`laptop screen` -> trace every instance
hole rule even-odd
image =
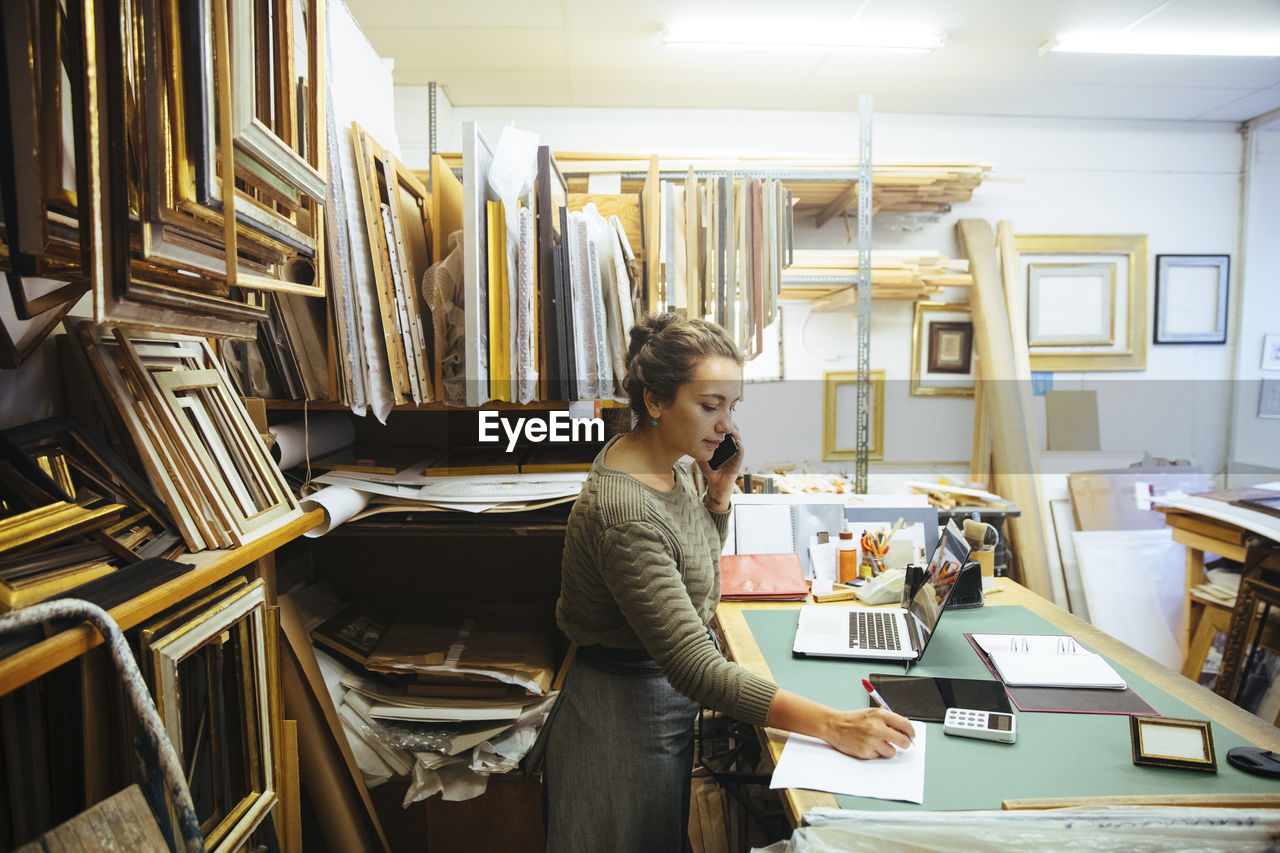
[[[914,617],[920,633],[920,650],[921,656],[935,628],[954,587],[960,571],[968,559],[970,548],[954,521],[949,521],[936,546],[927,568],[924,582],[914,596],[908,607],[909,614]]]

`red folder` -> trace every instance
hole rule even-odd
[[[721,600],[742,601],[779,601],[806,600],[809,593],[798,554],[792,553],[777,553],[775,554],[727,555],[720,557],[721,573]]]

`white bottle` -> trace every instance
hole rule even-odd
[[[831,539],[826,531],[810,536],[809,550],[810,560],[813,569],[813,575],[815,580],[829,580],[834,583],[838,577],[836,545]]]

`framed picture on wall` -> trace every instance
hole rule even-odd
[[[843,461],[857,459],[857,387],[858,373],[854,371],[824,373],[823,404],[823,461]],[[868,444],[868,460],[884,460],[884,404],[885,370],[870,370],[871,398]]]
[[[1018,235],[1015,239],[1018,252],[1017,281],[1027,315],[1028,350],[1032,372],[1124,370],[1145,370],[1147,326],[1147,267],[1148,239],[1146,235]]]
[[[1156,257],[1156,276],[1154,344],[1224,344],[1226,340],[1229,270],[1229,255],[1197,255],[1163,254]]]
[[[1262,379],[1260,383],[1260,392],[1258,418],[1275,419],[1280,419],[1280,379]]]
[[[1263,350],[1260,370],[1280,370],[1280,333],[1264,335],[1263,342]]]
[[[974,393],[973,342],[974,331],[969,305],[965,303],[916,302],[912,334],[912,361],[910,395],[915,396],[945,396],[972,397]]]

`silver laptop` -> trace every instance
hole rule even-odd
[[[930,560],[924,581],[907,606],[893,608],[847,607],[828,605],[809,605],[801,607],[793,649],[794,656],[841,657],[863,659],[916,661],[920,659],[941,618],[960,571],[967,561],[970,549],[959,528],[953,521],[947,524]]]

